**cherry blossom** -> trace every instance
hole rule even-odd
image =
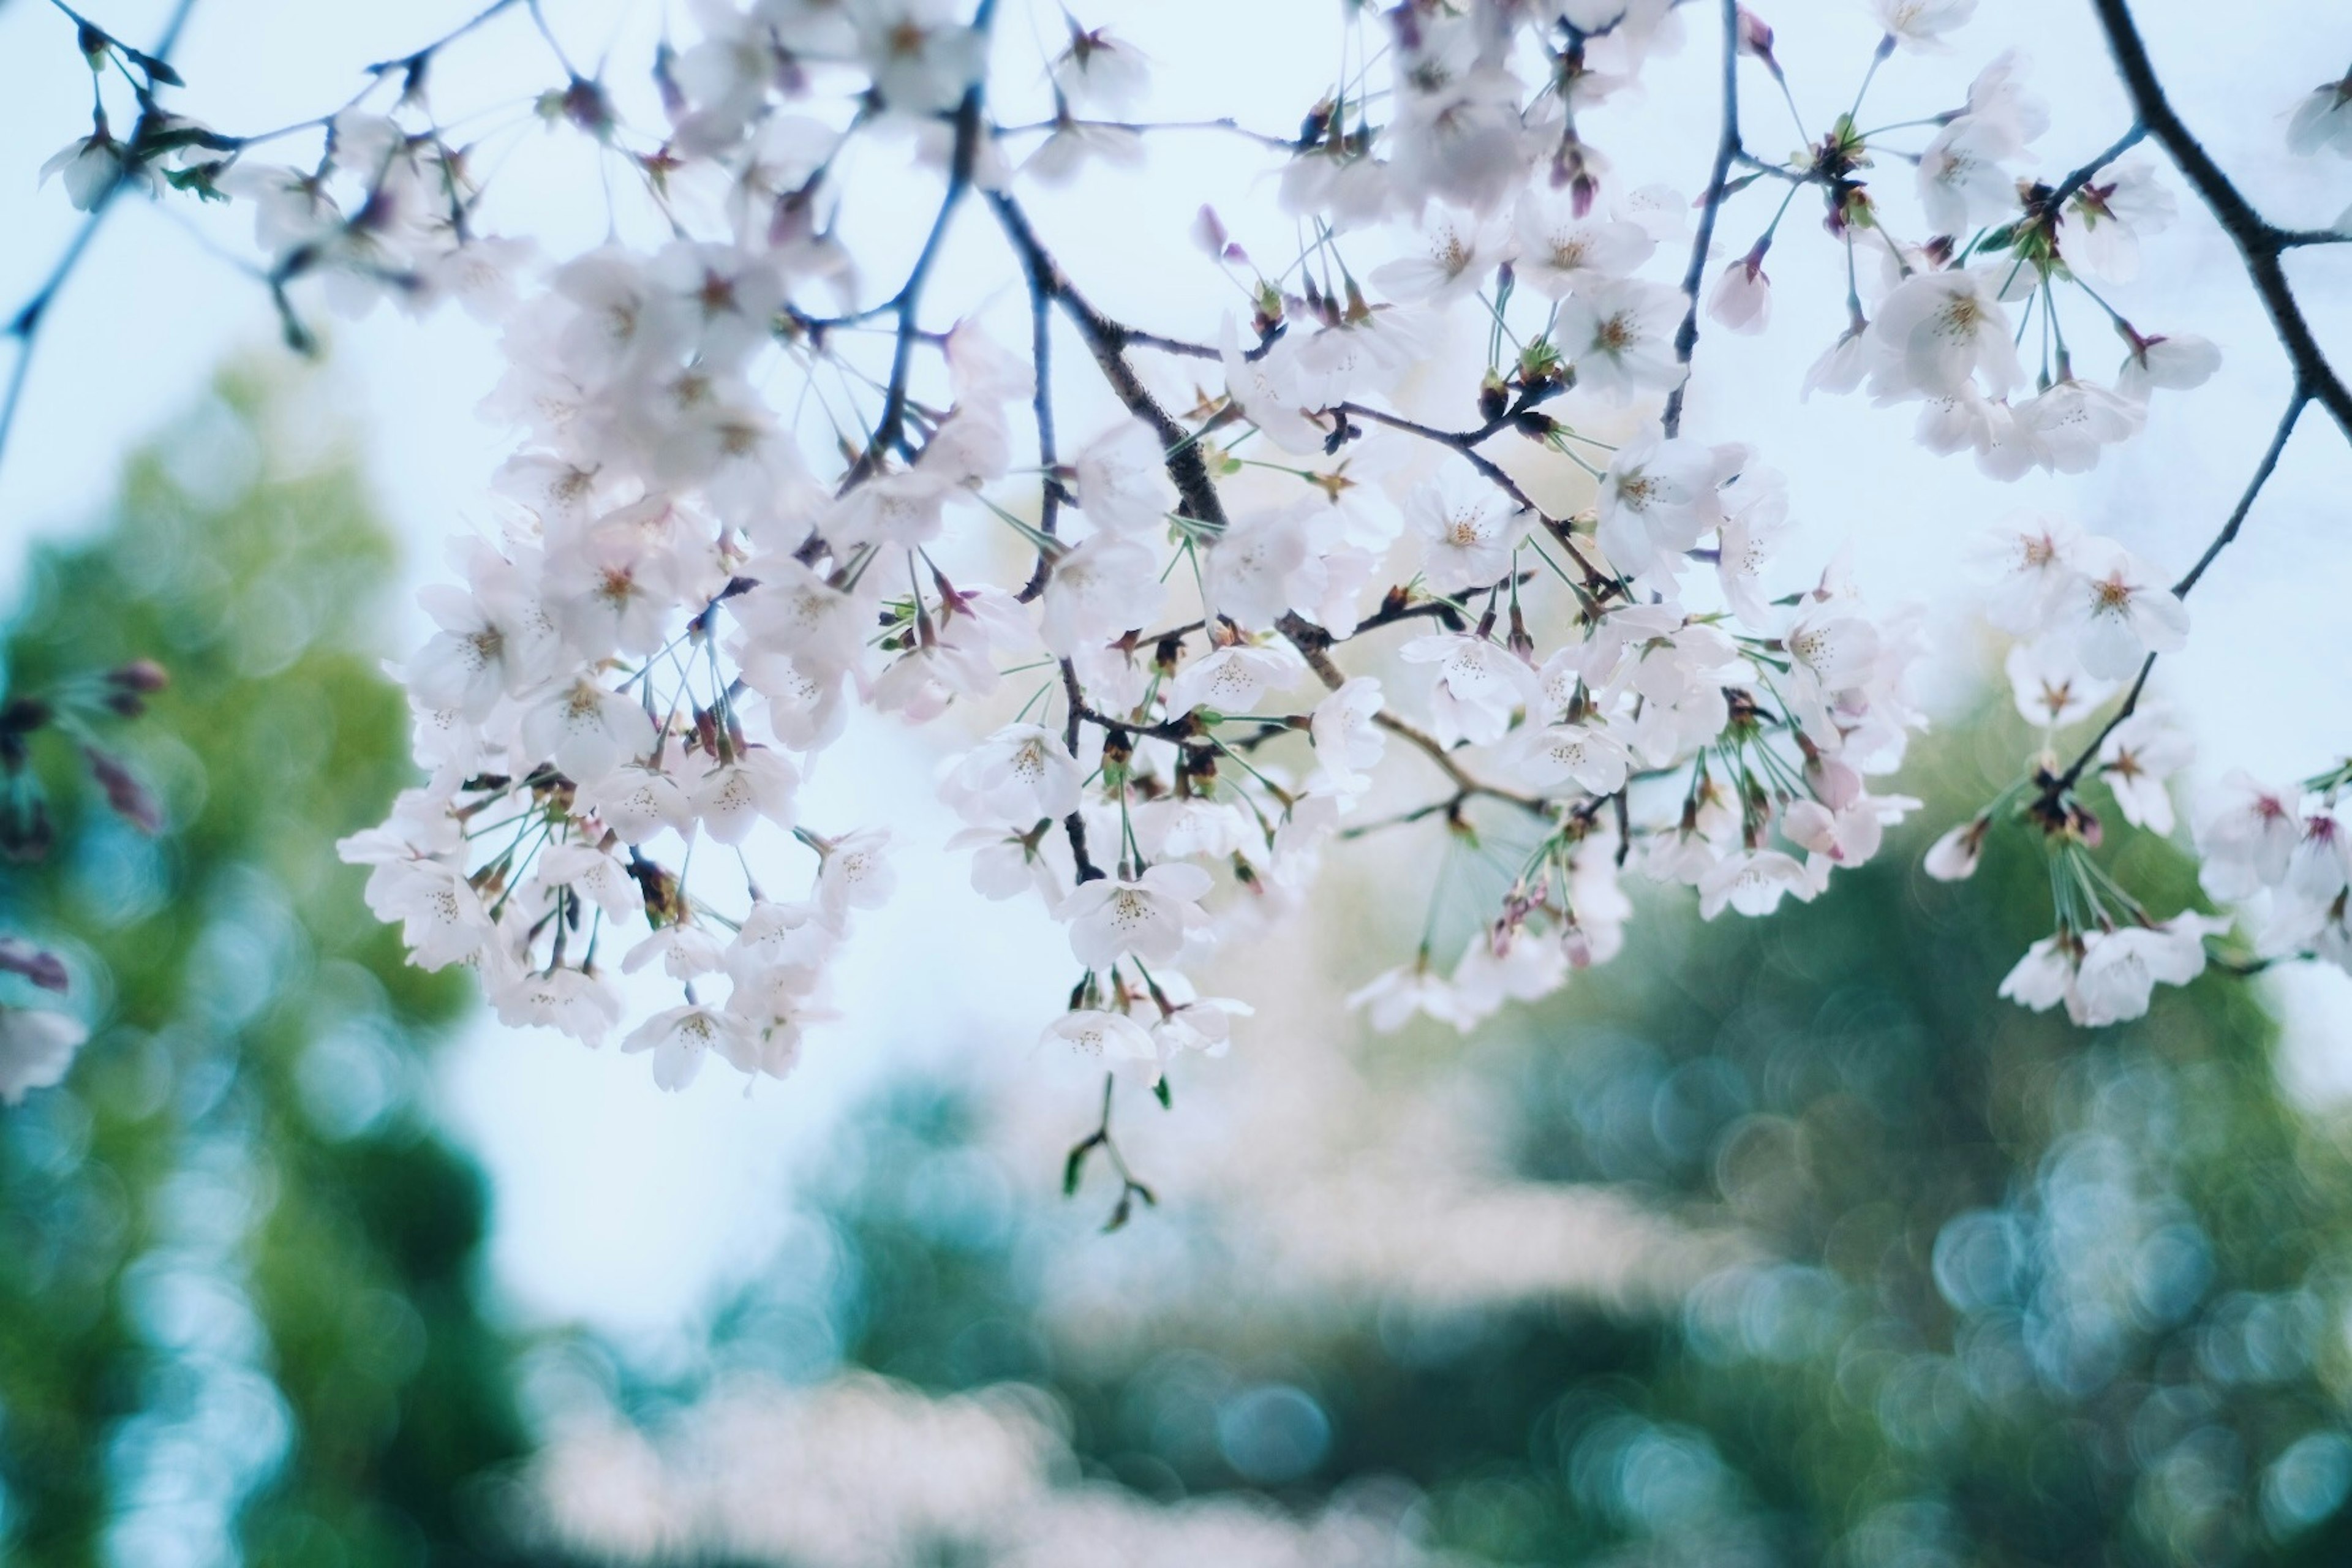
[[[2176,652],[2187,644],[2190,615],[2181,601],[2158,581],[2149,566],[2116,545],[2106,543],[2084,556],[2081,577],[2063,589],[2052,606],[2055,623],[2069,637],[2086,671],[2095,677],[2116,681],[2131,678],[2147,655]]]
[[[2173,726],[2168,715],[2151,709],[2141,709],[2115,727],[2099,744],[2098,765],[2127,822],[2153,832],[2169,835],[2176,822],[2167,781],[2193,761],[2195,750],[2192,741]]]
[[[1173,963],[1182,952],[1189,933],[1201,927],[1203,919],[1197,904],[1213,885],[1207,873],[1190,864],[1171,863],[1151,867],[1132,879],[1100,879],[1080,885],[1055,911],[1068,925],[1072,950],[1080,962],[1093,969],[1106,970],[1121,958],[1130,956],[1154,963]]]

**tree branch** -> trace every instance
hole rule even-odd
[[[1222,531],[1227,520],[1197,440],[1157,402],[1125,359],[1126,348],[1145,339],[1097,310],[1073,286],[1041,243],[1020,206],[1008,194],[992,191],[987,197],[1012,245],[1034,277],[1043,279],[1047,292],[1078,330],[1114,393],[1129,411],[1150,424],[1160,439],[1169,474],[1180,492],[1181,514]]]
[[[2180,121],[2158,79],[2126,0],[2091,0],[2140,122],[2162,146],[2233,241],[2294,368],[2298,394],[2324,405],[2347,439],[2352,439],[2352,396],[2319,347],[2288,282],[2280,258],[2292,237],[2261,216]]]
[[[1725,199],[1729,169],[1741,149],[1738,110],[1738,0],[1721,0],[1723,47],[1721,124],[1717,150],[1683,284],[1687,302],[1685,317],[1675,337],[1676,359],[1685,375],[1668,395],[1662,418],[1664,433],[1669,439],[1678,436],[1688,381],[1688,372],[1697,340],[1701,291],[1717,216]]]
[[[2116,142],[2067,175],[2053,190],[2044,204],[2046,210],[2053,215],[2100,169],[2144,139],[2147,132],[2145,124],[2136,121]]]
[[[2224,524],[2193,566],[2169,591],[2178,598],[2185,598],[2223,549],[2235,540],[2247,515],[2272,475],[2310,395],[2299,389],[2291,399],[2252,479]],[[2044,786],[2042,798],[2052,803],[2075,784],[2110,734],[2135,712],[2158,657],[2152,653],[2146,658],[2122,704],[2065,771]]]
[[[120,163],[112,178],[94,200],[88,215],[42,282],[8,320],[4,333],[17,344],[5,392],[0,394],[0,458],[4,457],[23,397],[38,335],[51,306],[79,263],[118,196],[131,182],[131,165]],[[179,0],[147,58],[159,66],[167,65],[195,0]],[[142,110],[149,100],[142,96]]]

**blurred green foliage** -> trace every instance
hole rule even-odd
[[[1999,835],[1972,882],[1947,887],[1916,869],[1927,837],[2008,782],[1987,772],[2030,749],[2011,721],[1989,716],[1923,743],[1903,783],[1929,803],[1881,858],[1769,920],[1697,922],[1680,899],[1648,899],[1627,955],[1471,1043],[1431,1041],[1505,1081],[1522,1179],[1607,1184],[1701,1228],[1749,1237],[1755,1257],[1716,1274],[1664,1316],[1570,1301],[1427,1310],[1362,1298],[1272,1317],[1238,1278],[1170,1295],[1141,1342],[1076,1356],[1036,1325],[1058,1252],[1150,1241],[1081,1239],[1037,1201],[982,1202],[1005,1182],[954,1094],[901,1086],[855,1127],[824,1213],[719,1319],[718,1362],[804,1376],[830,1354],[940,1390],[1021,1378],[1060,1396],[1089,1472],[1162,1498],[1251,1486],[1253,1422],[1313,1464],[1265,1490],[1309,1505],[1369,1475],[1403,1475],[1423,1490],[1428,1542],[1474,1561],[1518,1563],[1879,1565],[2333,1563],[2352,1561],[2352,1438],[2346,1426],[2352,1176],[2345,1139],[2285,1101],[2273,1068],[2279,1033],[2246,980],[2224,973],[2158,995],[2145,1020],[2091,1033],[1994,999],[2002,973],[2049,924],[2046,868],[2024,829]],[[2188,858],[2150,835],[2121,832],[2115,869],[2162,915],[2198,901]],[[1181,1201],[1145,1225],[1186,1226]]]
[[[166,809],[165,833],[145,839],[68,781],[71,749],[53,747],[59,842],[46,862],[0,872],[0,926],[49,942],[74,967],[74,1003],[95,1027],[66,1083],[0,1115],[0,1551],[10,1563],[375,1564],[488,1561],[481,1478],[522,1451],[499,1339],[475,1310],[471,1277],[486,1215],[479,1173],[426,1127],[416,1103],[423,1055],[465,1005],[465,983],[405,966],[395,932],[371,919],[332,840],[376,820],[410,773],[403,700],[373,664],[394,555],[344,450],[307,419],[316,391],[231,374],[196,413],[128,465],[111,521],[84,540],[37,551],[5,644],[8,689],[34,692],[137,656],[160,660],[173,680],[121,742]]]

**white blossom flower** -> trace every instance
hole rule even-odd
[[[1252,1016],[1255,1010],[1244,1001],[1223,997],[1195,997],[1177,1001],[1172,1010],[1150,1022],[1149,1028],[1163,1061],[1184,1050],[1194,1050],[1211,1058],[1223,1057],[1230,1049],[1234,1018]],[[1181,976],[1171,973],[1155,975],[1173,1001],[1180,992],[1189,996],[1191,987],[1181,984]]]
[[[2139,272],[2141,238],[2169,227],[2178,207],[2170,188],[2159,181],[2152,165],[2137,158],[2105,166],[2092,174],[2061,210],[2057,233],[2060,248],[2070,268],[2101,282],[2120,284],[2133,281]]]
[[[1236,801],[1189,795],[1170,796],[1139,804],[1131,810],[1136,842],[1146,858],[1154,861],[1190,858],[1222,860],[1263,841],[1262,830]]]
[[[837,942],[837,935],[818,906],[812,903],[756,899],[723,954],[722,966],[738,990],[752,986],[761,976],[789,970],[803,978],[805,991]]]
[[[1975,11],[1977,0],[1869,0],[1874,20],[1890,39],[1914,51],[1940,52],[1948,48],[1943,36],[1966,23]]]
[[[2088,932],[2082,937],[2083,951],[2071,994],[2066,998],[2071,1017],[2082,1026],[2096,1027],[2143,1016],[2148,1009],[2155,984],[2185,985],[2203,973],[2207,959],[2202,938],[2228,928],[2227,920],[2212,920],[2189,912],[2153,927],[2128,926]]]
[[[1419,304],[1444,304],[1476,290],[1493,268],[1511,254],[1507,229],[1497,220],[1484,220],[1453,206],[1438,205],[1425,219],[1423,236],[1423,254],[1404,256],[1372,268],[1367,280],[1392,300]]]
[[[478,891],[457,869],[435,860],[383,862],[371,875],[365,894],[370,907],[381,919],[402,921],[404,942],[418,967],[433,970],[478,958],[493,936],[493,924]]]
[[[721,971],[725,965],[726,951],[714,933],[700,925],[674,921],[658,927],[634,945],[624,957],[623,973],[636,973],[659,962],[662,973],[673,980],[688,981]]]
[[[1413,489],[1403,508],[1407,524],[1423,541],[1423,572],[1433,587],[1444,595],[1489,587],[1510,574],[1514,555],[1531,525],[1527,512],[1511,505],[1494,487],[1457,464]]]
[[[1222,326],[1221,353],[1226,379],[1226,395],[1233,405],[1282,450],[1300,455],[1320,454],[1327,431],[1309,416],[1318,411],[1304,405],[1297,372],[1297,345],[1288,338],[1278,340],[1255,360],[1241,349],[1236,323],[1229,314]]]
[[[1555,341],[1575,366],[1579,388],[1624,402],[1639,392],[1669,392],[1683,382],[1687,369],[1675,359],[1671,341],[1679,322],[1684,300],[1677,290],[1635,279],[1587,285],[1561,303]]]
[[[2242,900],[2283,882],[2301,836],[2296,793],[2267,786],[2242,771],[2233,771],[2222,779],[2218,794],[2207,805],[2194,826],[2194,843],[2201,858],[2200,879],[2208,893],[2219,900]]]
[[[1080,884],[1055,910],[1056,918],[1068,923],[1071,949],[1080,963],[1102,972],[1129,956],[1154,964],[1173,963],[1183,951],[1189,933],[1204,926],[1207,919],[1197,904],[1212,887],[1210,874],[1189,863],[1169,862],[1150,867],[1135,879],[1098,878]]]
[[[743,1052],[742,1023],[723,1009],[691,1004],[659,1012],[647,1019],[625,1037],[620,1048],[625,1053],[653,1052],[653,1077],[657,1088],[673,1092],[686,1089],[698,1075],[708,1054],[714,1048],[730,1058]]]
[[[614,921],[632,919],[642,913],[645,906],[642,888],[619,860],[593,845],[578,843],[551,845],[541,853],[535,869],[538,881],[547,889],[568,888],[594,904]]]
[[[1856,391],[1870,369],[1880,341],[1860,320],[1839,336],[1810,366],[1801,386],[1801,402],[1809,400],[1814,390],[1825,390],[1838,395]]]
[[[2075,979],[2081,955],[2080,942],[2069,933],[2063,931],[2035,942],[2001,981],[1997,994],[2039,1013],[2063,1002],[2072,1015],[2080,1008]]]
[[[1967,100],[1967,116],[2000,127],[2021,150],[2049,130],[2051,118],[2047,103],[2024,85],[2031,58],[2015,48],[2005,50],[1979,71],[1969,86]]]
[[[684,835],[694,822],[693,809],[672,771],[678,763],[674,743],[656,763],[631,761],[577,788],[574,804],[627,845],[642,845],[667,827]]]
[[[1113,1068],[1131,1072],[1152,1083],[1162,1076],[1163,1056],[1151,1033],[1127,1015],[1097,1009],[1077,1009],[1060,1016],[1045,1027],[1040,1044],[1056,1044],[1089,1060],[1097,1060]]]
[[[2289,121],[2287,137],[2289,147],[2297,153],[2311,154],[2326,149],[2352,159],[2352,77],[2322,84],[2299,100]]]
[[[1942,127],[1922,153],[1916,169],[1917,189],[1929,223],[1937,234],[1961,236],[1977,226],[2002,222],[2016,215],[2020,206],[2016,179],[2002,163],[2021,151],[2015,132],[1997,121],[1969,113]]]
[[[781,752],[760,745],[737,750],[731,761],[714,763],[687,792],[688,805],[706,833],[721,844],[740,845],[761,820],[789,827],[799,775]]]
[[[1239,642],[1217,648],[1183,665],[1167,689],[1167,710],[1171,720],[1203,707],[1222,714],[1252,712],[1265,692],[1287,687],[1305,668],[1297,653],[1284,645]]]
[[[1520,109],[1523,85],[1508,68],[1483,64],[1455,74],[1408,68],[1400,79],[1407,88],[1388,130],[1390,179],[1399,208],[1412,208],[1432,198],[1454,202],[1487,215],[1498,209],[1523,187],[1533,141]]]
[[[1712,447],[1685,438],[1666,439],[1656,422],[1649,422],[1618,448],[1600,483],[1596,501],[1599,542],[1613,566],[1627,575],[1672,574],[1678,557],[1722,522],[1722,487],[1739,472],[1747,453],[1733,446]]]
[[[1331,795],[1349,803],[1371,786],[1369,770],[1377,765],[1385,752],[1386,734],[1373,721],[1384,703],[1381,682],[1374,677],[1356,677],[1348,680],[1319,702],[1310,716],[1309,731],[1318,765],[1303,785],[1308,795]]]
[[[2053,606],[2054,624],[2072,638],[2076,653],[2090,674],[2116,681],[2133,677],[2147,656],[2178,651],[2187,644],[2190,616],[2185,605],[2156,577],[2151,568],[2117,545],[2103,541],[2084,553],[2082,575],[2066,585]]]
[[[2087,472],[2096,465],[2102,447],[2126,440],[2141,429],[2146,416],[2143,404],[2103,387],[2067,376],[2015,406],[2015,416],[2021,433],[2030,440],[2032,456],[2041,466],[2066,473]]]
[[[1374,1030],[1383,1034],[1395,1032],[1417,1012],[1461,1029],[1465,1016],[1449,981],[1429,970],[1425,959],[1422,962],[1385,972],[1345,999],[1349,1009],[1364,1009]]]
[[[1836,692],[1863,685],[1873,672],[1881,648],[1876,628],[1850,605],[1834,600],[1808,606],[1782,640],[1798,669],[1811,676],[1823,692]]]
[[[1979,862],[1983,845],[1991,826],[1990,816],[1979,816],[1948,830],[1936,840],[1923,859],[1923,868],[1930,878],[1945,881],[1959,881],[1972,877]]]
[[[1774,549],[1790,530],[1786,479],[1776,470],[1750,466],[1720,493],[1724,511],[1718,525],[1717,580],[1727,604],[1748,626],[1760,630],[1773,625],[1773,615],[1763,593],[1763,576]]]
[[[1510,736],[1510,769],[1515,777],[1539,793],[1546,793],[1570,780],[1591,795],[1606,795],[1624,786],[1630,766],[1630,755],[1624,743],[1603,729],[1586,722],[1525,726]]]
[[[1155,552],[1140,541],[1114,534],[1099,534],[1057,555],[1045,588],[1038,632],[1047,650],[1066,657],[1082,644],[1111,641],[1129,630],[1144,630],[1166,596]]]
[[[929,543],[939,536],[944,524],[943,508],[957,488],[957,478],[936,468],[919,467],[914,469],[879,474],[851,489],[832,507],[820,528],[826,540],[838,545],[894,545],[911,549]]]
[[[817,892],[820,906],[837,928],[845,921],[851,908],[877,909],[887,901],[896,887],[896,874],[884,852],[891,837],[886,829],[860,829],[822,845]]]
[[[2290,858],[2282,886],[2292,899],[2312,908],[2325,908],[2344,893],[2352,866],[2352,835],[2334,814],[2321,809],[2304,816],[2295,848]]]
[[[1775,850],[1748,849],[1727,856],[1698,881],[1701,917],[1712,921],[1727,908],[1755,918],[1772,913],[1786,896],[1794,895],[1801,902],[1811,900],[1816,889],[1803,865],[1790,856]]]
[[[632,757],[644,755],[654,748],[655,724],[637,702],[583,676],[556,688],[524,713],[521,732],[525,745],[537,755],[551,760],[559,770],[576,784],[598,784]]]
[[[2194,334],[2141,338],[2135,334],[2127,338],[2129,352],[2117,374],[2116,391],[2123,395],[2144,401],[2153,389],[2188,390],[2202,384],[2218,370],[2221,361],[2220,350],[2210,341]]]
[[[1440,742],[1450,746],[1465,739],[1483,745],[1502,738],[1515,711],[1541,698],[1534,669],[1502,646],[1466,633],[1443,633],[1413,639],[1399,649],[1406,662],[1438,666],[1433,695],[1433,731]]]
[[[1500,1009],[1507,1001],[1533,1002],[1550,994],[1567,982],[1570,965],[1562,946],[1518,929],[1506,932],[1491,931],[1470,942],[1451,976],[1452,1006],[1457,1028],[1468,1029]]]
[[[2098,766],[2127,822],[2160,835],[2172,832],[2176,815],[2165,782],[2194,760],[2194,742],[2159,710],[2143,708],[2109,731],[2097,752]]]
[[[2084,669],[2069,640],[2062,637],[2045,637],[2011,646],[2003,664],[2017,711],[2032,725],[2051,730],[2066,727],[2088,716],[2116,689],[2117,682],[2092,676]]]
[[[976,826],[1007,825],[1025,828],[1042,819],[1060,819],[1079,806],[1082,770],[1059,736],[1035,724],[1015,723],[1003,728],[950,764],[940,784],[941,797],[966,821]]]
[[[848,10],[859,57],[870,73],[876,93],[892,110],[915,115],[941,113],[953,109],[967,89],[979,79],[986,64],[985,37],[962,22],[953,0],[868,0]]]
[[[131,159],[123,143],[110,135],[101,113],[90,135],[71,142],[44,163],[38,174],[42,182],[58,174],[70,202],[79,211],[91,212],[120,183],[133,182],[152,185],[152,177],[144,165]]]
[[[1708,317],[1729,331],[1745,335],[1761,334],[1769,327],[1771,311],[1770,279],[1763,270],[1764,248],[1760,247],[1727,265],[1707,298]]]
[[[1517,274],[1523,282],[1549,299],[1562,300],[1572,291],[1631,277],[1654,252],[1657,243],[1636,224],[1580,215],[1572,203],[1557,194],[1538,187],[1520,197],[1514,216]]]
[[[622,1017],[622,1000],[613,986],[598,977],[577,969],[559,966],[544,971],[530,971],[487,990],[500,1022],[509,1027],[551,1027],[593,1048],[598,1048]]]
[[[728,611],[745,630],[749,639],[759,647],[787,653],[816,668],[847,669],[858,661],[866,616],[856,601],[799,561],[784,556],[761,559],[758,585],[727,601]]]
[[[1918,395],[1958,394],[1974,378],[1981,378],[1983,391],[1998,395],[2021,383],[2024,377],[2012,345],[2010,320],[1998,300],[1997,268],[1915,272],[1888,294],[1870,331],[1876,349],[1871,370],[1872,390],[1884,402]]]
[[[1068,870],[1046,851],[1058,843],[1052,836],[1034,837],[999,826],[974,826],[961,831],[948,839],[947,849],[974,851],[969,882],[977,893],[992,901],[1003,901],[1034,890],[1051,907],[1066,896],[1072,881]]]
[[[1277,510],[1253,510],[1235,516],[1218,538],[1201,553],[1207,605],[1247,632],[1262,632],[1272,628],[1293,605],[1297,579],[1310,560],[1305,512],[1295,507]]]
[[[1077,503],[1097,528],[1115,532],[1140,533],[1163,530],[1177,496],[1165,468],[1165,457],[1157,433],[1139,419],[1127,418],[1112,426],[1082,447],[1074,463]]]
[[[1055,85],[1075,107],[1117,115],[1125,114],[1150,85],[1149,58],[1107,27],[1086,29],[1069,21],[1070,45],[1054,58],[1050,71]]]
[[[2042,627],[2056,597],[2082,575],[2084,535],[2069,521],[2021,512],[2012,515],[1975,547],[1971,555],[1985,584],[1984,607],[1988,619],[2002,629],[2021,635]]]

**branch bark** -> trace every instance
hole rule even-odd
[[[2298,394],[2325,406],[2348,441],[2352,439],[2352,396],[2317,343],[2284,273],[2282,251],[2304,241],[2302,236],[2273,226],[2256,211],[2180,120],[2161,86],[2126,0],[2091,0],[2140,123],[2163,147],[2235,245],[2291,363]]]
[[[1738,108],[1738,0],[1721,0],[1723,43],[1721,124],[1716,153],[1683,284],[1687,309],[1675,338],[1675,355],[1685,375],[1668,395],[1662,417],[1663,431],[1669,439],[1679,435],[1690,366],[1699,333],[1698,319],[1706,267],[1719,211],[1725,200],[1729,169],[1741,150]]]

